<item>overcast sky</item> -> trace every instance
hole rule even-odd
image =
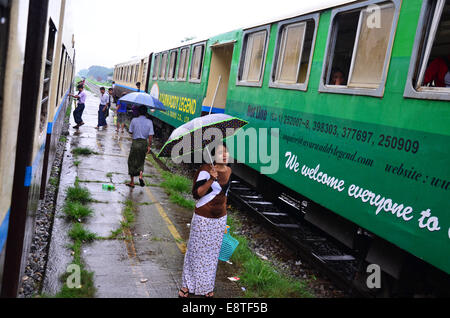
[[[77,71],[96,65],[110,67],[138,56],[144,56],[154,51],[158,51],[179,45],[181,41],[187,37],[195,37],[200,40],[210,36],[226,32],[283,16],[294,14],[303,10],[323,4],[332,4],[346,2],[342,0],[228,0],[221,1],[213,0],[78,0],[72,0],[74,25],[77,55]]]

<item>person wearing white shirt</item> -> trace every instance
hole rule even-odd
[[[103,87],[100,88],[101,95],[100,100],[100,104],[98,114],[98,126],[95,128],[98,129],[101,127],[107,128],[107,125],[105,117],[105,112],[106,112],[109,101],[109,95],[105,92],[105,88]]]

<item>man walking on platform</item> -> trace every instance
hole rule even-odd
[[[84,92],[84,88],[83,84],[81,84],[77,86],[78,91],[79,91],[78,95],[69,94],[69,96],[76,98],[78,102],[77,106],[73,113],[74,119],[77,125],[72,128],[76,129],[80,129],[78,128],[84,125],[82,118],[83,111],[84,113],[86,98],[86,93]]]
[[[129,131],[133,136],[133,140],[129,156],[128,163],[129,174],[131,178],[131,182],[126,184],[129,188],[135,188],[134,177],[139,176],[139,182],[141,187],[145,187],[145,183],[143,177],[146,155],[150,153],[154,133],[153,122],[146,117],[148,107],[142,106],[139,109],[139,117],[132,119],[130,126]]]
[[[101,94],[101,98],[98,114],[98,126],[95,128],[98,129],[101,127],[107,128],[107,125],[105,117],[105,113],[107,109],[107,105],[109,102],[109,95],[105,92],[105,88],[101,86],[100,90]]]

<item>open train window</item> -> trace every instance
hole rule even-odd
[[[157,81],[158,77],[160,62],[160,54],[156,54],[155,56],[152,73],[152,79]]]
[[[388,69],[400,7],[400,0],[391,1],[368,1],[333,10],[328,41],[319,91],[326,92],[383,97]]]
[[[162,56],[161,62],[161,66],[159,75],[159,79],[165,80],[164,79],[166,78],[167,62],[168,57],[168,53],[164,53]]]
[[[243,39],[243,44],[241,53],[241,57],[238,74],[237,85],[262,87],[262,83],[267,49],[269,30],[270,26],[265,26],[244,32]]]
[[[405,93],[405,97],[444,100],[450,100],[450,0],[428,0],[423,2],[422,11],[416,35],[415,43],[411,61]]]
[[[50,21],[49,26],[47,46],[47,50],[44,68],[43,90],[41,102],[40,125],[39,124],[40,129],[40,133],[42,133],[47,122],[49,101],[49,97],[51,80],[51,76],[54,54],[55,42],[56,32],[56,28],[52,21]]]
[[[187,77],[188,64],[189,60],[189,47],[185,47],[187,48],[182,48],[180,52],[180,61],[178,71],[177,80],[181,81],[185,81]]]
[[[205,48],[205,44],[194,45],[191,61],[190,76],[190,77],[189,81],[192,82],[196,83],[200,83],[202,74],[204,56]]]
[[[168,76],[168,80],[175,80],[176,72],[177,60],[178,56],[178,52],[176,51],[172,51],[170,54],[169,72]]]
[[[317,29],[316,28],[319,16],[317,13],[316,15],[299,18],[286,21],[279,23],[279,28],[272,72],[269,87],[303,90],[307,90],[307,82],[309,75]]]

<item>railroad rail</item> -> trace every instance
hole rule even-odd
[[[308,203],[305,201],[300,202],[283,192],[278,198],[278,202],[273,202],[264,198],[263,194],[259,193],[255,188],[233,174],[230,192],[230,198],[233,205],[240,209],[248,212],[260,220],[272,230],[285,240],[282,240],[296,251],[302,259],[315,267],[322,273],[349,295],[359,297],[369,297],[373,296],[366,290],[358,285],[354,284],[355,278],[358,275],[360,266],[357,256],[349,253],[343,246],[307,222],[293,216],[288,210],[296,210],[302,214]]]
[[[321,273],[325,275],[337,286],[349,295],[356,297],[374,297],[360,286],[354,284],[354,280],[359,271],[359,263],[356,256],[349,253],[337,242],[313,226],[293,216],[287,211],[294,209],[301,212],[307,206],[307,202],[300,202],[285,193],[279,196],[278,202],[273,202],[267,199],[253,187],[235,175],[233,175],[230,190],[230,203],[241,211],[245,211],[260,221],[267,227],[278,235],[287,246],[296,252],[302,260],[310,264]],[[164,171],[171,171],[164,162],[163,163],[152,150],[151,156]]]

